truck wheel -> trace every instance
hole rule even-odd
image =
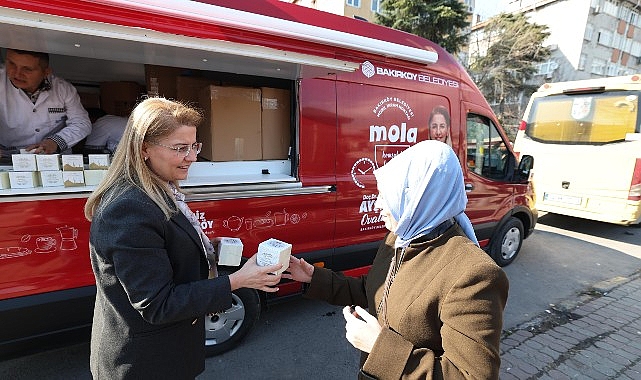
[[[245,288],[236,289],[232,294],[232,306],[228,309],[222,312],[205,317],[205,348],[207,356],[214,356],[230,350],[239,344],[244,337],[250,332],[259,320],[261,308],[261,300],[257,290]]]
[[[490,244],[490,248],[489,252],[490,256],[499,266],[503,267],[509,265],[517,256],[520,250],[523,241],[524,233],[524,228],[522,223],[517,217],[510,217],[495,234]]]

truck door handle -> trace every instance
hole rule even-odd
[[[465,186],[465,191],[468,192],[472,191],[474,188],[473,184],[469,183],[466,183]]]

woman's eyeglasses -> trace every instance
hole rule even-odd
[[[175,151],[178,157],[185,157],[189,156],[190,152],[194,150],[196,155],[200,154],[202,147],[202,143],[198,142],[194,143],[191,145],[183,145],[178,147],[174,147],[155,142],[152,142],[152,144],[164,147]]]

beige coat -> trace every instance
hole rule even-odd
[[[468,240],[456,224],[434,240],[423,242],[413,242],[407,249],[401,266],[391,287],[387,306],[389,327],[383,329],[361,371],[361,377],[382,379],[498,379],[500,364],[499,345],[502,328],[502,315],[508,296],[508,280],[502,269],[495,264],[487,254]],[[382,297],[385,278],[394,253],[393,244],[396,236],[390,233],[379,249],[368,276],[361,278],[349,278],[322,268],[315,269],[312,281],[306,293],[309,298],[321,299],[337,305],[357,304],[369,308],[370,313],[375,314]]]

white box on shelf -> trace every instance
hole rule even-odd
[[[12,189],[17,189],[34,188],[39,186],[39,179],[36,171],[14,171],[9,173],[10,184]]]
[[[110,158],[109,154],[88,154],[88,169],[94,169],[98,170],[103,169],[108,169],[110,162]]]
[[[63,182],[65,187],[72,187],[85,186],[84,175],[84,171],[63,171],[62,175],[63,177]]]
[[[31,171],[35,172],[37,169],[36,158],[36,154],[12,154],[12,160],[13,170],[16,172],[31,172]]]
[[[239,266],[241,262],[243,247],[242,241],[238,238],[224,237],[219,240],[217,247],[218,256],[218,265],[229,266]]]
[[[63,171],[82,171],[84,168],[83,154],[62,154],[62,167]]]
[[[271,238],[259,244],[257,256],[257,264],[260,266],[264,266],[275,265],[279,263],[284,265],[279,271],[275,272],[277,274],[281,273],[287,269],[289,265],[289,258],[291,254],[292,246],[291,244],[275,239]]]
[[[62,170],[51,170],[47,171],[41,171],[40,176],[41,182],[43,187],[53,187],[64,186],[63,178],[63,174]]]
[[[9,172],[7,171],[0,171],[0,189],[10,189],[11,187],[9,176]]]
[[[42,172],[43,171],[57,171],[61,170],[60,159],[60,154],[38,154],[36,156],[37,170]]]
[[[86,185],[89,186],[98,185],[106,175],[107,171],[108,170],[95,170],[91,169],[89,170],[85,170],[84,173],[84,180]]]

